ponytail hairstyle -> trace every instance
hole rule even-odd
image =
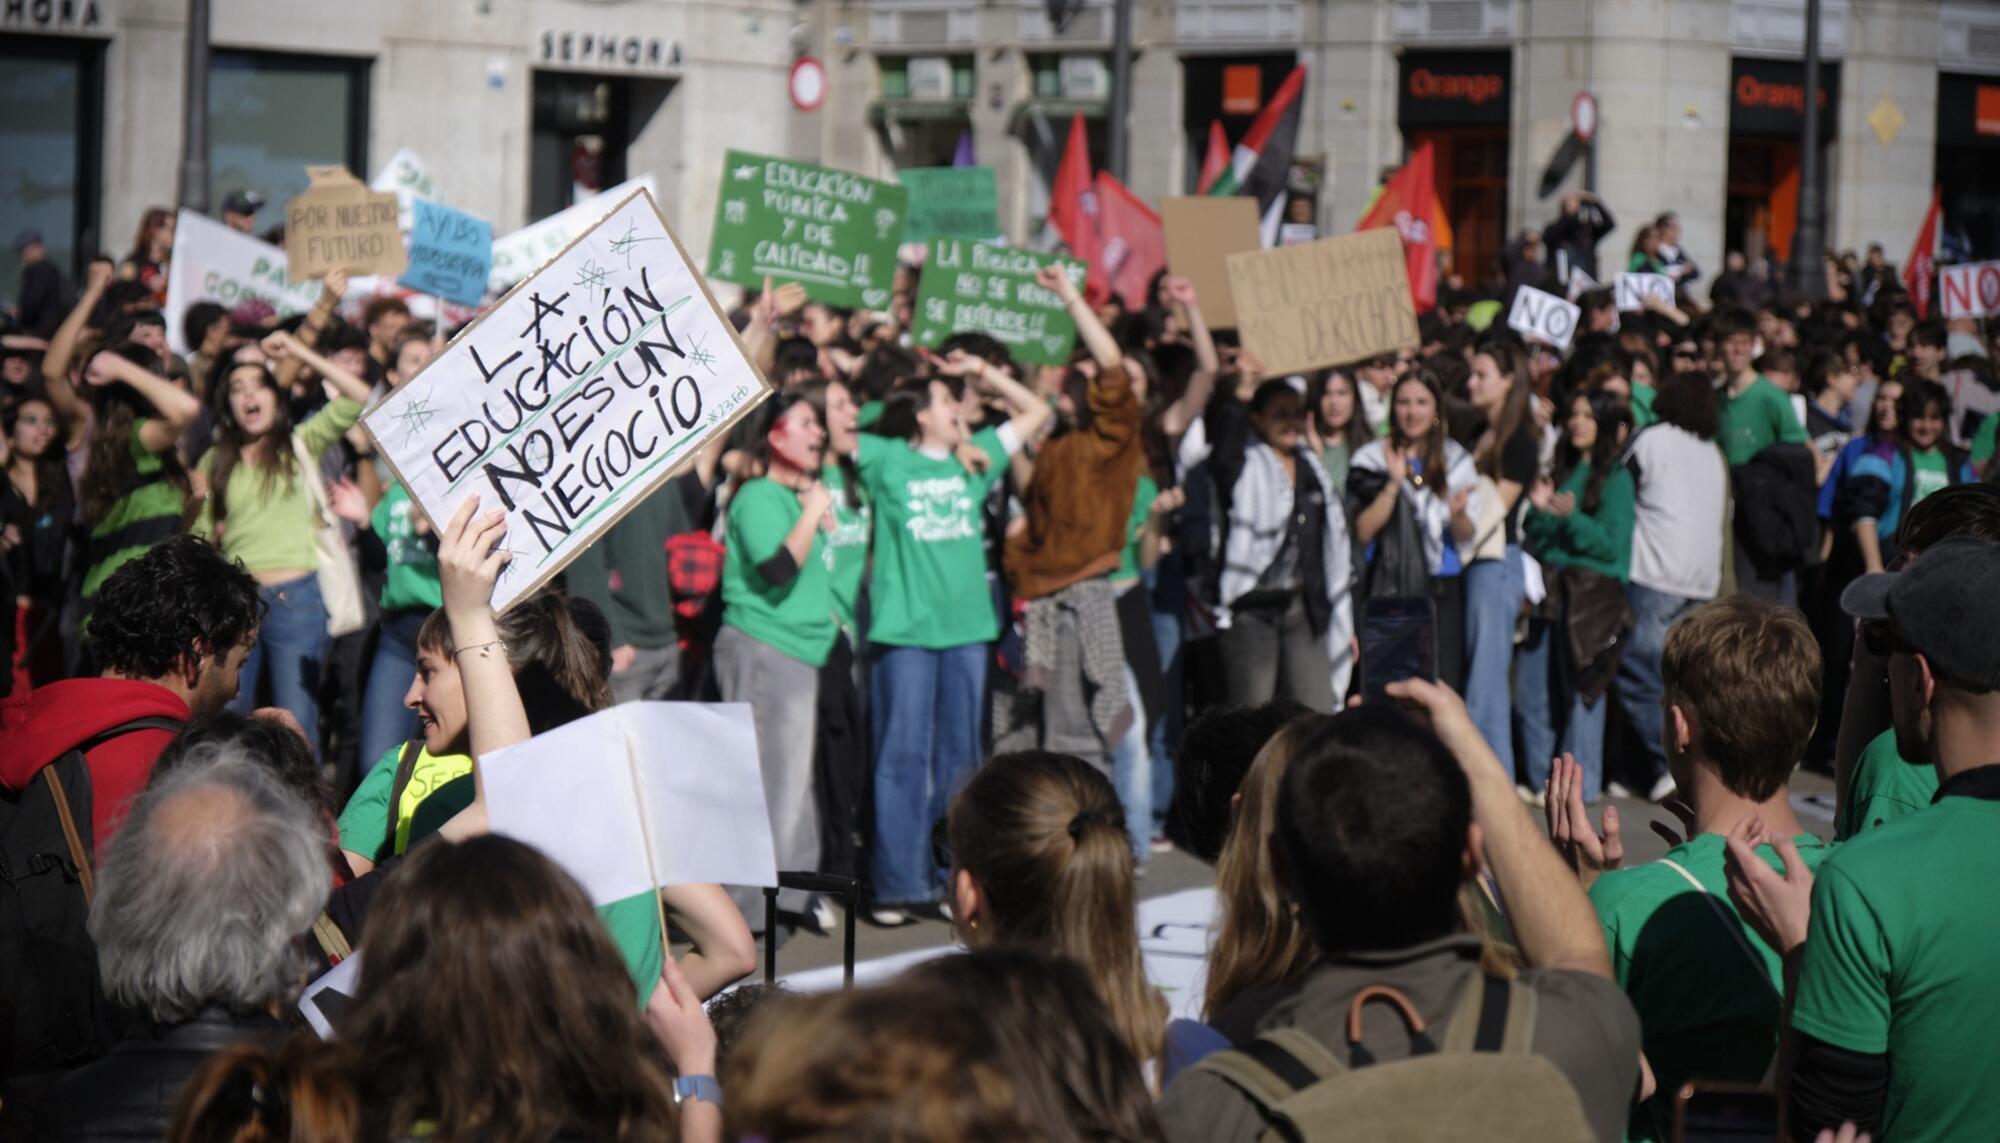
[[[1421,462],[1425,484],[1437,487],[1440,498],[1447,498],[1446,443],[1448,435],[1444,392],[1437,376],[1430,366],[1424,366],[1400,378],[1391,389],[1391,410],[1388,443],[1418,457]],[[1418,385],[1426,390],[1434,401],[1435,415],[1433,425],[1421,438],[1405,438],[1394,411],[1395,398],[1406,385]]]
[[[1570,399],[1571,407],[1577,399],[1587,400],[1591,414],[1597,425],[1597,437],[1588,457],[1578,454],[1565,432],[1560,439],[1555,453],[1553,479],[1558,485],[1566,481],[1579,465],[1587,462],[1590,466],[1579,508],[1586,515],[1595,515],[1601,506],[1602,487],[1615,469],[1623,446],[1618,437],[1618,429],[1631,427],[1632,419],[1629,407],[1623,399],[1608,391],[1596,390],[1574,394]]]
[[[496,618],[497,632],[506,649],[533,733],[541,733],[607,707],[612,703],[603,654],[574,614],[565,595],[547,586],[521,599]],[[418,633],[417,646],[448,660],[457,650],[446,614],[440,608],[429,615]]]
[[[252,443],[237,420],[230,399],[235,374],[254,369],[274,408],[272,426],[263,438],[264,452],[254,465],[261,477],[261,492],[269,497],[281,478],[288,488],[299,474],[292,443],[293,430],[288,397],[266,364],[236,361],[217,377],[211,392],[211,414],[215,428],[212,461],[210,467],[210,509],[214,523],[221,524],[228,516],[228,484],[247,447]]]
[[[825,427],[824,393],[827,381],[815,380],[788,387],[774,394],[757,412],[752,422],[754,426],[750,441],[745,451],[753,472],[768,476],[772,470],[772,454],[769,442],[770,434],[786,414],[795,406],[805,404],[812,407],[823,431]],[[817,386],[820,399],[812,401],[803,390],[805,385]]]
[[[841,499],[849,511],[859,510],[860,504],[860,480],[853,455],[838,454],[833,450],[830,431],[823,456],[831,457],[844,478]],[[801,398],[811,404],[818,414],[823,428],[828,428],[828,394],[832,384],[846,384],[841,382],[821,381],[803,382],[788,392],[797,392]],[[849,387],[850,396],[853,390]]]
[[[317,1040],[294,1037],[277,1044],[240,1043],[212,1054],[183,1086],[166,1139],[171,1143],[334,1143],[358,1137],[359,1099],[334,1064],[334,1053]]]
[[[1509,379],[1508,393],[1498,417],[1494,419],[1474,458],[1480,474],[1499,480],[1502,455],[1506,444],[1530,422],[1532,383],[1528,359],[1524,350],[1514,341],[1495,339],[1478,346],[1476,354],[1490,357],[1502,375]]]
[[[96,525],[123,498],[143,484],[133,453],[135,426],[141,420],[159,415],[150,402],[122,381],[100,386],[86,383],[94,416],[81,492],[87,525]],[[157,374],[162,369],[159,355],[143,346],[128,342],[114,347],[100,347],[82,358],[80,372],[86,374],[97,352],[110,352]],[[190,488],[188,475],[174,447],[158,453],[160,468],[157,478],[171,485],[179,494],[185,508]]]
[[[951,804],[945,825],[955,868],[966,871],[979,886],[993,918],[995,941],[1022,944],[1072,959],[1087,969],[1122,1038],[1141,1062],[1161,1056],[1168,1006],[1146,980],[1136,931],[1136,874],[1122,808],[1112,784],[1100,772],[1074,757],[1044,750],[999,755],[972,776]]]
[[[936,373],[915,375],[905,379],[885,398],[883,411],[873,430],[876,434],[889,439],[914,443],[921,438],[921,426],[917,419],[918,413],[929,406],[931,399],[929,385],[934,382],[945,386],[954,402],[962,400],[965,387],[963,378]]]

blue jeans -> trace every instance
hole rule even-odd
[[[932,858],[931,829],[944,815],[952,795],[979,763],[988,644],[980,643],[936,650],[916,647],[876,646],[870,683],[875,772],[875,843],[871,866],[875,901],[888,904],[912,904],[942,897],[948,871],[938,868]]]
[[[304,731],[316,757],[319,749],[318,698],[329,641],[328,620],[316,573],[280,584],[259,586],[259,596],[266,609],[258,640],[242,667],[239,693],[229,708],[242,714],[255,710],[261,680],[269,677],[273,705],[292,711]]]
[[[1680,616],[1703,602],[1662,592],[1633,583],[1626,586],[1627,599],[1636,617],[1614,684],[1620,705],[1644,750],[1647,763],[1646,781],[1657,781],[1665,772],[1662,658],[1667,630]]]
[[[415,675],[416,637],[429,613],[426,609],[412,608],[383,613],[375,656],[368,674],[363,699],[358,774],[364,775],[387,754],[417,734],[418,716],[403,704]]]
[[[1594,706],[1586,704],[1576,692],[1566,636],[1560,624],[1538,619],[1530,624],[1528,637],[1518,649],[1516,664],[1515,712],[1518,716],[1525,758],[1525,781],[1530,789],[1540,791],[1546,785],[1559,734],[1562,751],[1572,754],[1583,770],[1583,786],[1587,802],[1596,800],[1601,789],[1605,725],[1610,696],[1602,695]],[[1558,710],[1564,712],[1559,724],[1553,717]]]
[[[1152,600],[1151,621],[1164,677],[1167,710],[1151,713],[1148,730],[1151,763],[1152,833],[1163,834],[1174,787],[1174,761],[1171,744],[1178,742],[1182,713],[1183,677],[1181,655],[1183,636],[1183,602],[1177,595],[1164,604],[1156,594]],[[1154,592],[1157,581],[1156,568],[1142,573],[1147,591]]]
[[[1110,748],[1111,777],[1122,807],[1136,862],[1142,865],[1150,854],[1153,809],[1152,782],[1153,765],[1148,746],[1149,739],[1147,719],[1133,671],[1128,665],[1123,673],[1134,718],[1124,737]]]
[[[1465,701],[1472,720],[1510,775],[1514,766],[1511,729],[1512,702],[1509,683],[1514,649],[1513,636],[1526,589],[1519,547],[1509,544],[1502,559],[1475,561],[1464,572],[1466,599],[1466,670]]]

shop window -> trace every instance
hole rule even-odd
[[[364,60],[244,51],[216,51],[211,57],[209,80],[210,188],[212,204],[235,190],[256,190],[278,209],[259,217],[269,227],[282,223],[282,205],[307,187],[307,165],[342,164],[365,180],[369,62]]]
[[[0,240],[9,241],[25,228],[42,233],[50,260],[73,276],[79,272],[85,255],[118,244],[119,238],[107,240],[97,230],[96,215],[101,94],[101,48],[97,43],[53,38],[0,37]],[[17,292],[20,266],[16,258],[0,255],[0,302],[12,302]]]

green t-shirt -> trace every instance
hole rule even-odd
[[[875,541],[870,642],[881,644],[941,649],[993,641],[999,630],[988,583],[981,508],[989,489],[1004,476],[1010,456],[999,431],[986,428],[971,439],[993,461],[985,473],[973,474],[954,456],[932,457],[911,444],[864,435],[856,459],[864,489],[875,508]]]
[[[824,467],[822,481],[832,494],[835,526],[826,538],[830,568],[833,610],[840,627],[849,633],[851,643],[858,644],[858,601],[867,566],[872,528],[872,505],[857,481],[857,506],[849,507],[846,475],[837,461],[829,461]]]
[[[180,532],[184,506],[181,491],[162,476],[163,466],[160,454],[149,452],[141,441],[141,430],[148,420],[140,417],[132,425],[129,446],[140,483],[112,504],[102,519],[92,525],[88,550],[92,561],[82,582],[82,599],[92,600],[104,581],[123,564],[145,553],[151,546]]]
[[[1600,490],[1597,512],[1586,513],[1583,505],[1590,474],[1589,461],[1583,461],[1556,490],[1573,494],[1576,504],[1568,516],[1559,516],[1530,508],[1523,521],[1523,534],[1538,560],[1553,567],[1580,566],[1622,581],[1629,579],[1635,512],[1635,490],[1631,473],[1622,466],[1607,476]]]
[[[1993,413],[1986,416],[1981,422],[1970,444],[1970,461],[1976,467],[1983,467],[1993,456],[1996,450],[1996,440],[2000,440],[2000,413]]]
[[[2000,1103],[1993,1098],[1993,1031],[2000,1026],[2000,990],[1993,986],[1994,951],[2000,948],[2000,908],[1992,907],[1995,871],[2000,869],[2000,801],[1949,795],[1928,808],[1848,841],[1816,874],[1808,938],[1800,965],[1792,1028],[1841,1049],[1888,1056],[1889,1083],[1880,1139],[1919,1143],[2000,1138]]]
[[[1136,580],[1140,574],[1140,556],[1141,536],[1153,503],[1159,494],[1158,486],[1149,474],[1141,473],[1138,479],[1132,510],[1128,520],[1127,539],[1121,551],[1120,563],[1110,579],[1121,584]]]
[[[1690,1077],[1755,1082],[1765,1074],[1776,1048],[1782,1015],[1780,958],[1740,918],[1726,890],[1724,838],[1705,832],[1670,850],[1661,861],[1603,874],[1589,889],[1612,957],[1615,978],[1640,1016],[1645,1054],[1658,1080],[1658,1095],[1634,1108],[1626,1133],[1631,1140],[1663,1140],[1670,1132],[1672,1094]],[[1794,838],[1807,865],[1816,867],[1832,850],[1815,835]],[[1702,884],[1702,893],[1665,862],[1673,861]],[[1782,861],[1766,845],[1757,852],[1780,871]]]
[[[1658,417],[1653,410],[1657,392],[1653,386],[1648,384],[1633,382],[1631,386],[1631,395],[1630,406],[1633,416],[1633,431],[1646,427],[1658,421]]]
[[[1941,450],[1934,448],[1929,450],[1911,450],[1913,488],[1910,503],[1914,505],[1933,493],[1950,485],[1950,470],[1948,461]]]
[[[1758,376],[1741,394],[1731,397],[1725,387],[1718,395],[1720,428],[1718,439],[1731,466],[1743,465],[1775,442],[1806,444],[1807,437],[1787,394],[1762,376]]]
[[[371,516],[371,528],[384,544],[387,551],[387,566],[380,604],[384,612],[405,609],[435,609],[441,607],[441,589],[435,548],[429,537],[417,534],[416,525],[422,518],[402,482],[391,479]]]
[[[822,666],[837,635],[831,591],[830,554],[823,529],[814,529],[809,553],[789,580],[775,584],[765,580],[760,567],[783,549],[785,539],[802,515],[797,493],[767,478],[757,478],[744,484],[729,503],[722,582],[724,623],[812,667]]]
[[[881,417],[885,409],[885,402],[880,400],[873,400],[862,403],[858,408],[857,415],[857,427],[866,429],[874,425]]]
[[[426,803],[463,793],[463,800],[451,808],[453,812],[471,802],[471,758],[465,755],[435,756],[422,750],[397,810],[397,834],[393,852],[403,854],[411,843],[436,830],[449,817],[422,813]],[[664,954],[659,928],[657,908],[648,894],[641,894],[596,908],[625,961],[636,987],[638,1004],[642,1009],[662,973]],[[387,752],[365,776],[337,820],[342,847],[363,855],[375,850],[388,827],[389,802],[402,749],[400,745]]]
[[[1835,826],[1835,838],[1844,841],[1922,810],[1933,803],[1939,784],[1934,766],[1909,762],[1898,753],[1892,728],[1869,742],[1855,761]]]

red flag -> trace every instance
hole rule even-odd
[[[1064,154],[1052,187],[1048,221],[1060,233],[1073,256],[1087,263],[1095,264],[1098,248],[1098,210],[1083,118],[1080,113],[1073,117]]]
[[[1207,195],[1215,183],[1230,166],[1231,154],[1223,127],[1218,120],[1212,120],[1207,143],[1207,147],[1196,191],[1197,195]]]
[[[1101,243],[1097,259],[1093,260],[1090,282],[1093,288],[1092,303],[1099,304],[1111,293],[1115,292],[1130,310],[1145,307],[1152,278],[1167,265],[1162,223],[1159,215],[1108,172],[1097,173],[1098,231]]]
[[[1427,312],[1435,307],[1438,281],[1435,234],[1432,220],[1438,215],[1434,178],[1434,158],[1430,142],[1423,143],[1409,161],[1386,181],[1379,196],[1357,225],[1357,231],[1393,224],[1400,233],[1405,246],[1408,273],[1416,312]]]
[[[1941,186],[1934,188],[1933,197],[1912,250],[1905,264],[1903,280],[1920,320],[1928,320],[1936,274],[1936,261],[1939,217],[1941,212]]]

